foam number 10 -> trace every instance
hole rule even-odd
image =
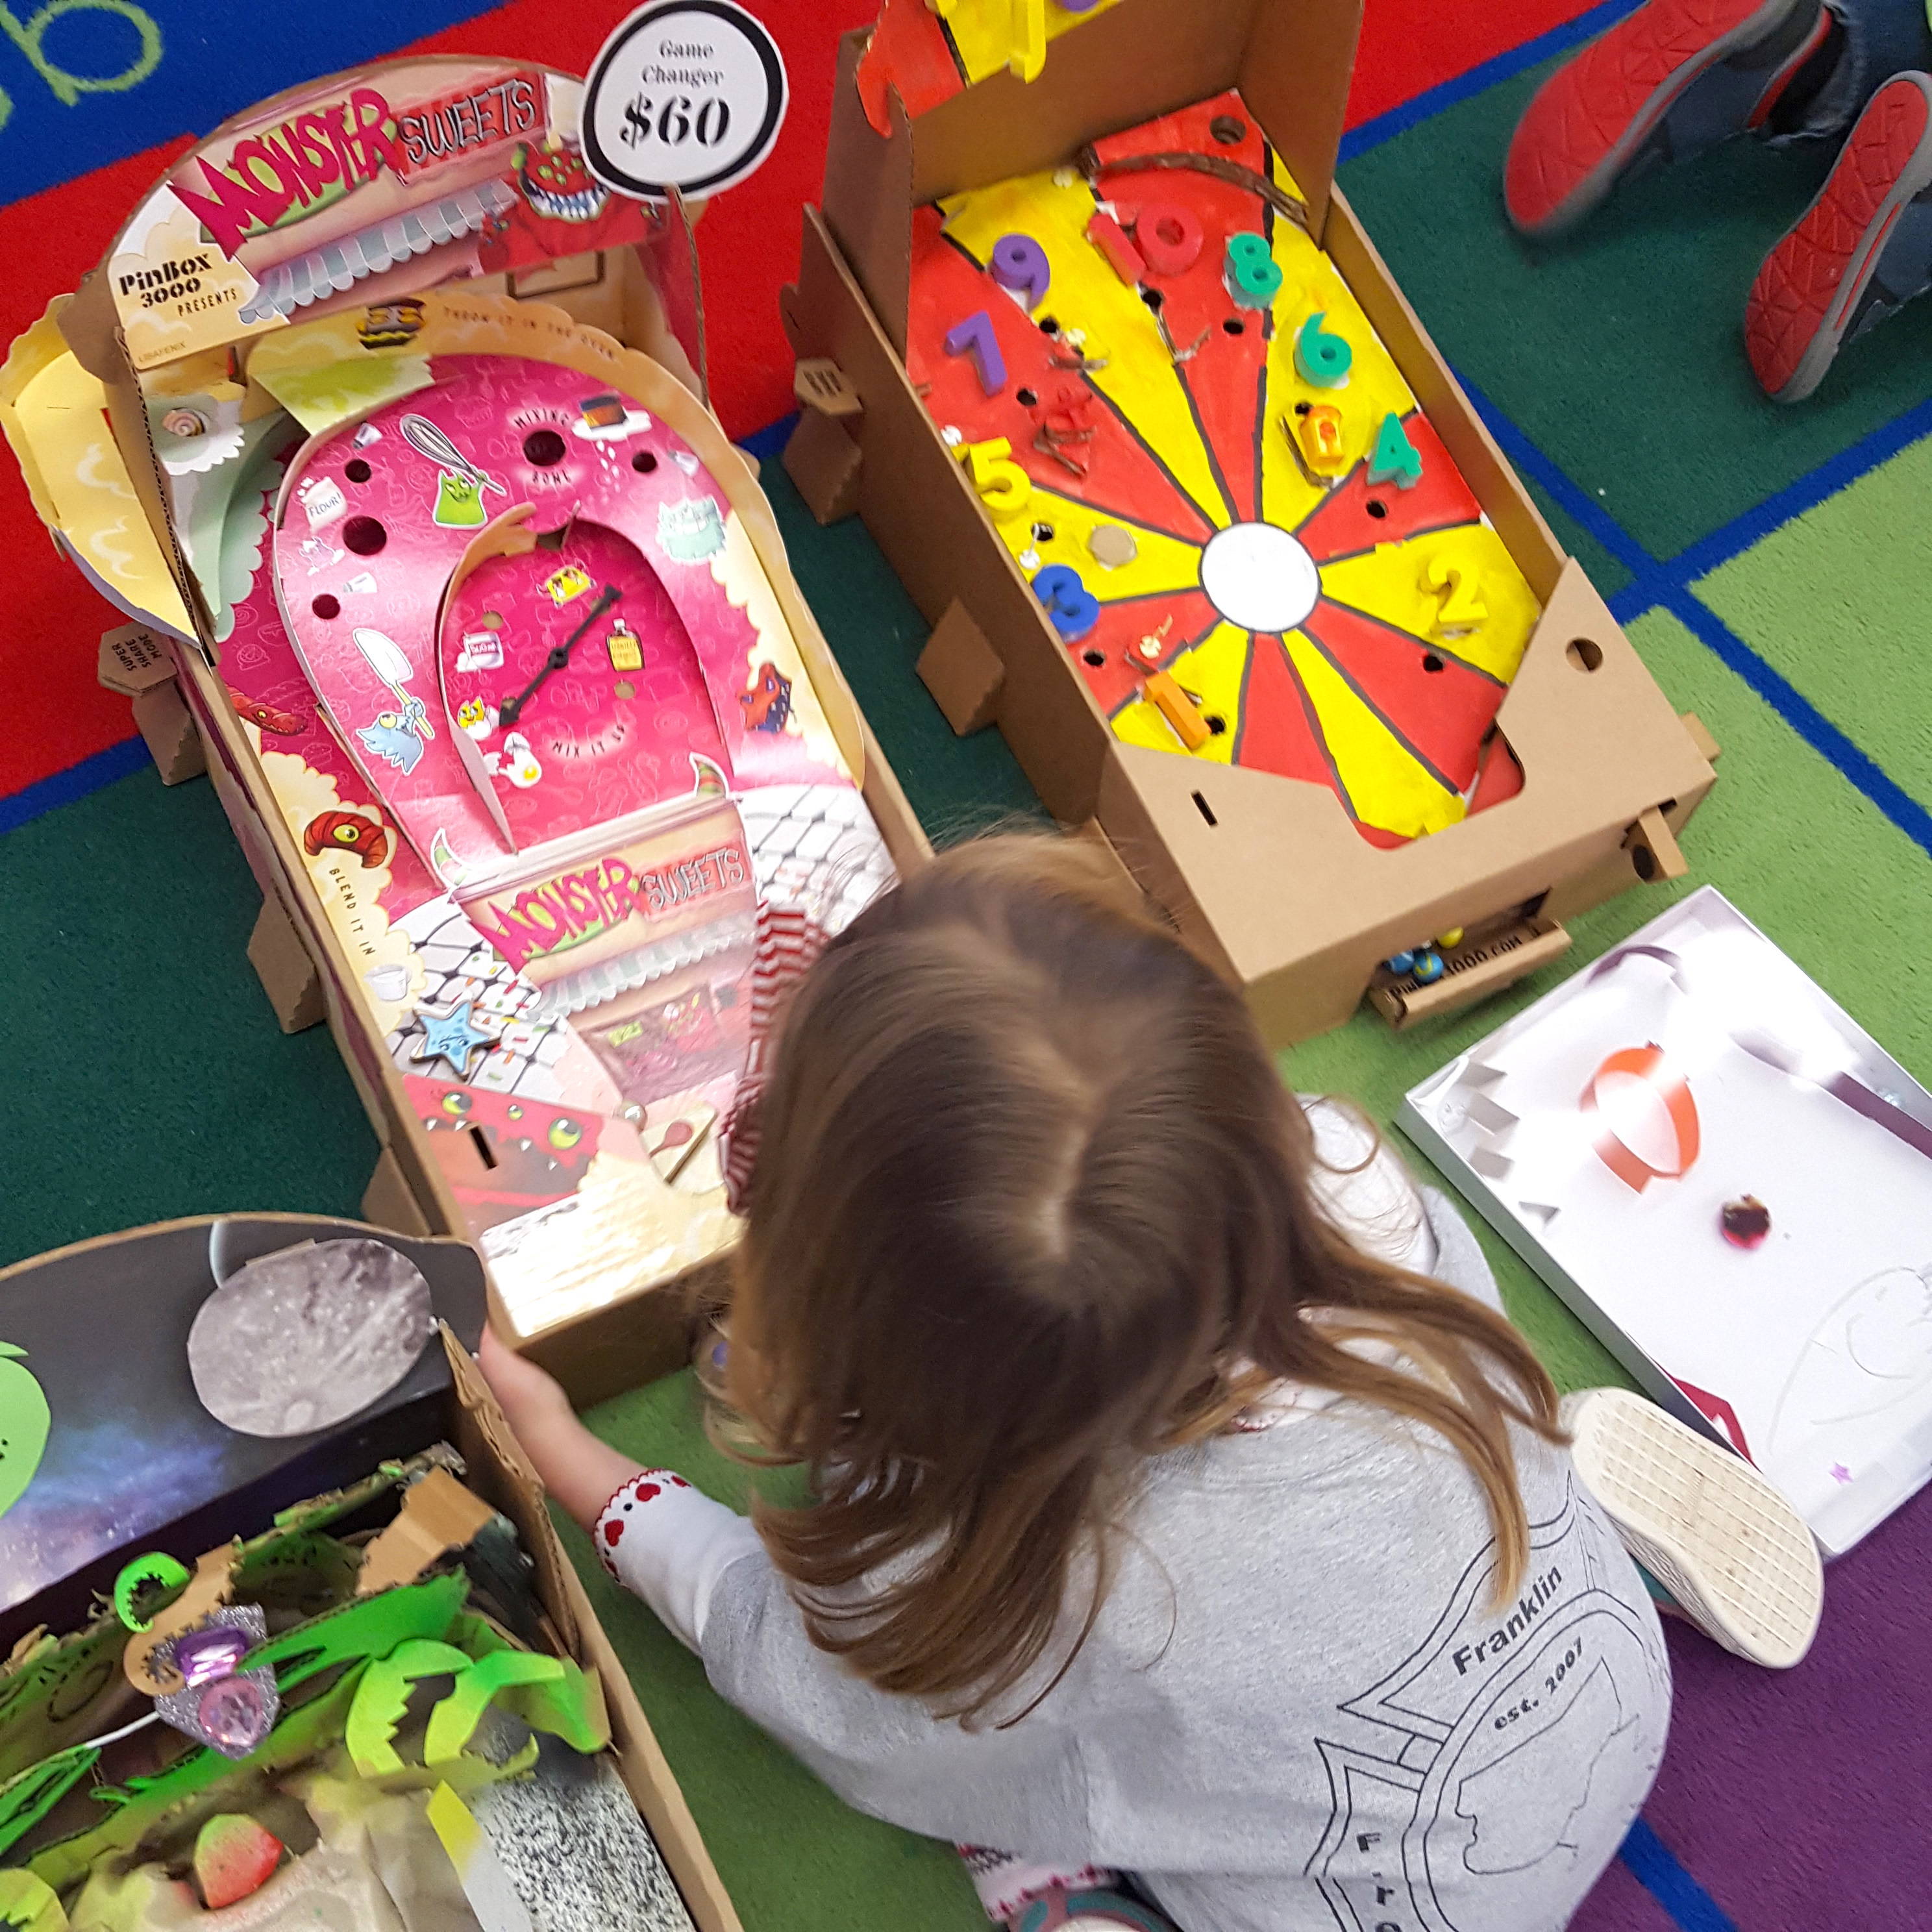
[[[1135,240],[1150,269],[1164,276],[1178,277],[1192,267],[1202,254],[1205,238],[1201,221],[1190,211],[1174,203],[1150,203],[1141,208],[1134,228]]]
[[[970,354],[982,389],[988,396],[998,394],[1005,387],[1007,379],[1006,370],[990,315],[982,309],[955,325],[944,338],[946,352],[954,356]]]
[[[1033,483],[1023,467],[1011,460],[1011,444],[1006,438],[998,438],[961,446],[956,452],[965,463],[973,484],[990,513],[998,520],[1008,520],[1024,513],[1030,502]]]
[[[1226,242],[1223,278],[1231,297],[1238,306],[1256,310],[1268,308],[1282,287],[1282,272],[1274,260],[1267,239],[1259,233],[1249,232],[1232,234]]]
[[[1003,236],[994,246],[989,261],[993,277],[1000,286],[1022,296],[1029,311],[1036,308],[1048,291],[1051,279],[1050,264],[1042,246],[1031,236],[1016,232]]]
[[[1099,602],[1087,590],[1077,572],[1064,565],[1053,565],[1039,571],[1031,584],[1061,639],[1070,644],[1078,641],[1094,628],[1101,613]]]

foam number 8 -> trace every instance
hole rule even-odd
[[[1094,628],[1101,612],[1099,602],[1086,589],[1077,572],[1067,566],[1054,564],[1040,570],[1033,579],[1033,587],[1062,640],[1070,644],[1078,641]]]
[[[1223,278],[1231,297],[1238,306],[1256,309],[1267,308],[1280,290],[1283,280],[1282,271],[1274,260],[1268,240],[1258,232],[1246,232],[1230,235],[1226,243]]]
[[[1008,520],[1024,513],[1030,502],[1033,484],[1024,469],[1011,460],[1011,444],[1006,438],[998,438],[961,446],[955,453],[965,462],[973,484],[990,513],[998,520]]]
[[[1046,295],[1051,281],[1050,264],[1043,248],[1033,236],[1014,232],[999,238],[991,253],[990,265],[994,279],[1004,289],[1022,295],[1029,312],[1036,308]]]
[[[1294,352],[1297,369],[1305,381],[1317,387],[1339,387],[1346,379],[1352,364],[1352,348],[1343,337],[1325,331],[1326,311],[1312,314],[1296,335]]]

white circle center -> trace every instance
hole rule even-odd
[[[1207,544],[1200,560],[1202,588],[1222,617],[1244,630],[1278,634],[1296,628],[1312,612],[1322,592],[1318,568],[1301,543],[1291,532],[1268,524],[1249,521],[1221,530]]]

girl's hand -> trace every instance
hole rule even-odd
[[[521,1433],[521,1422],[571,1412],[568,1401],[560,1384],[547,1372],[507,1346],[486,1324],[477,1357],[482,1372],[514,1431]]]

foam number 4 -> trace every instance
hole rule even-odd
[[[1443,599],[1430,626],[1435,634],[1444,635],[1467,632],[1479,626],[1487,618],[1486,606],[1480,595],[1480,574],[1473,566],[1447,554],[1438,554],[1430,560],[1424,573],[1424,588]]]
[[[1400,416],[1393,412],[1386,415],[1379,429],[1370,464],[1369,479],[1372,484],[1382,484],[1394,481],[1404,490],[1414,487],[1421,479],[1423,470],[1422,457],[1405,429]]]
[[[992,275],[1000,286],[1022,296],[1029,312],[1036,308],[1048,291],[1051,279],[1050,264],[1042,244],[1032,236],[1014,232],[999,238],[991,253],[990,264]]]
[[[1352,348],[1344,338],[1325,330],[1326,311],[1310,316],[1296,335],[1294,350],[1296,368],[1304,380],[1317,387],[1336,387],[1346,381],[1352,364]]]
[[[962,446],[955,453],[965,462],[970,478],[990,513],[998,520],[1009,520],[1023,514],[1029,505],[1033,485],[1024,469],[1012,460],[1010,442],[1001,438]]]
[[[1274,260],[1268,240],[1258,232],[1244,232],[1231,235],[1227,239],[1224,262],[1224,281],[1232,298],[1238,306],[1253,309],[1267,308],[1280,292],[1283,281],[1282,271]]]
[[[1061,639],[1070,644],[1078,641],[1094,628],[1101,613],[1099,602],[1087,590],[1077,572],[1064,565],[1052,565],[1040,571],[1033,579],[1033,587]]]
[[[1008,376],[990,315],[984,310],[975,313],[954,326],[944,338],[945,351],[950,356],[970,355],[982,389],[987,395],[997,394],[1005,387]]]

